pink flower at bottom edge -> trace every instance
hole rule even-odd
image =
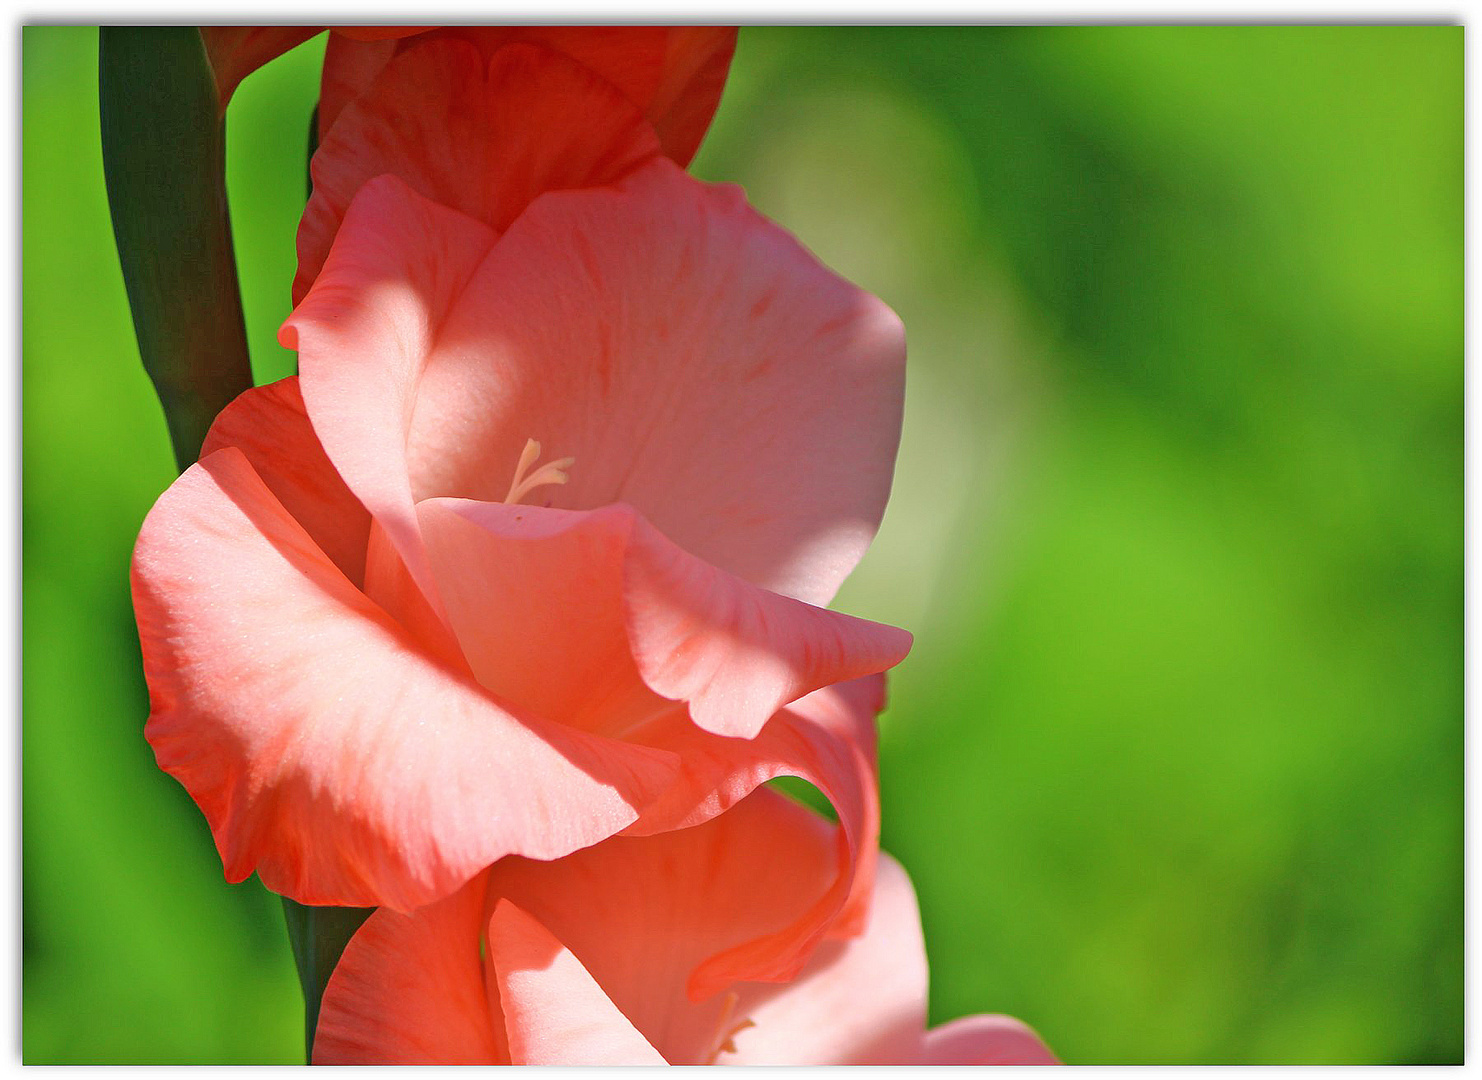
[[[772,791],[760,791],[704,825],[651,838],[618,838],[552,863],[507,859],[448,899],[407,916],[380,910],[354,936],[326,990],[314,1050],[315,1063],[708,1064],[1052,1064],[1056,1059],[1028,1027],[1005,1016],[975,1016],[926,1031],[927,966],[914,894],[906,873],[888,856],[877,865],[871,916],[859,937],[825,943],[792,983],[735,983],[708,995],[695,994],[689,975],[707,955],[786,922],[829,884],[831,827],[815,814]]]

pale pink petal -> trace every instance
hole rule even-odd
[[[489,897],[510,899],[531,915],[572,953],[622,1013],[670,1063],[703,1063],[712,1057],[732,1025],[744,1019],[724,992],[697,1003],[687,991],[691,971],[708,956],[790,924],[830,886],[834,828],[818,815],[777,793],[760,790],[721,816],[697,827],[641,838],[617,838],[549,864],[509,858],[490,869]]]
[[[192,467],[163,495],[145,522],[133,557],[133,591],[152,709],[146,732],[160,766],[184,784],[209,821],[229,880],[239,881],[255,870],[272,890],[309,904],[385,905],[404,911],[449,893],[484,866],[512,851],[552,859],[624,829],[672,780],[669,754],[604,740],[509,712],[473,683],[423,654],[407,633],[349,582],[275,499],[239,450],[227,447]]]
[[[279,342],[299,352],[300,388],[320,441],[341,477],[383,528],[388,542],[437,616],[441,611],[420,539],[406,463],[406,436],[421,372],[449,309],[496,238],[492,229],[472,219],[422,198],[393,176],[367,182],[350,209],[332,253],[314,288],[280,329]],[[369,594],[396,615],[418,620],[397,606],[394,591],[379,593],[368,585]]]
[[[206,436],[199,457],[204,458],[224,447],[233,446],[240,450],[273,495],[352,582],[358,585],[364,582],[370,515],[345,485],[329,461],[308,419],[296,376],[243,392],[217,416]]]
[[[539,489],[533,500],[569,510],[627,501],[679,547],[751,582],[814,603],[826,603],[868,546],[888,497],[901,421],[904,347],[899,320],[882,303],[827,271],[790,236],[749,209],[737,189],[702,184],[660,157],[612,188],[552,193],[537,199],[496,244],[443,324],[434,354],[422,365],[410,438],[415,495],[502,500],[527,439],[539,440],[547,458],[574,458],[566,485]],[[304,392],[332,459],[339,460],[314,403],[307,361]],[[388,442],[394,435],[375,424],[361,438]]]
[[[258,68],[322,31],[323,26],[200,26],[199,30],[215,78],[220,111],[224,115],[231,95],[243,79]]]
[[[489,1064],[509,1061],[501,1027],[491,1018],[478,939],[484,924],[484,879],[480,877],[448,897],[405,916],[385,908],[376,911],[352,937],[325,988],[313,1049],[314,1064]]]
[[[796,981],[783,985],[742,987],[736,1011],[751,1018],[756,1025],[735,1035],[736,1052],[721,1058],[722,1063],[742,1065],[911,1064],[917,1060],[926,1018],[928,971],[915,895],[905,871],[889,856],[881,856],[873,882],[875,894],[867,927],[859,938],[826,942],[816,951]]]
[[[350,487],[380,522],[420,588],[438,606],[417,535],[411,499],[442,495],[501,501],[528,438],[541,440],[548,459],[575,457],[568,484],[535,492],[542,501],[574,510],[627,501],[678,546],[746,580],[813,603],[826,602],[868,544],[885,505],[899,433],[903,364],[899,322],[881,303],[830,274],[783,232],[754,214],[731,189],[706,186],[659,158],[613,188],[548,194],[535,201],[500,241],[473,220],[422,199],[388,176],[366,184],[349,211],[323,275],[283,329],[281,341],[299,349],[303,396],[326,451]]]
[[[393,174],[424,196],[502,230],[541,192],[608,183],[660,151],[653,131],[633,105],[612,86],[575,61],[535,44],[514,44],[501,49],[488,61],[469,42],[438,36],[407,43],[360,97],[345,109],[312,158],[313,193],[298,231],[299,266],[293,298],[301,299],[321,269],[343,215],[363,183],[381,174]]]
[[[790,922],[758,937],[748,938],[705,958],[690,975],[689,992],[695,998],[705,997],[737,980],[784,981],[794,978],[824,936],[846,936],[861,933],[869,914],[879,831],[879,805],[874,756],[874,720],[883,702],[883,677],[875,676],[815,692],[777,714],[754,740],[744,741],[709,735],[674,713],[659,719],[634,736],[642,744],[672,751],[682,763],[682,779],[625,831],[636,836],[686,828],[727,812],[767,779],[783,775],[798,776],[817,787],[833,805],[841,826],[835,833],[832,881],[813,904],[799,910]]]
[[[624,504],[583,512],[437,498],[418,505],[423,534],[447,613],[470,665],[482,684],[506,699],[589,729],[618,733],[662,709],[664,699],[685,701],[694,723],[713,733],[750,738],[784,705],[824,686],[881,671],[901,661],[911,645],[908,632],[816,607],[757,588],[682,551]]]
[[[512,1065],[664,1065],[664,1059],[613,1003],[577,958],[535,919],[508,900],[501,900],[494,909],[487,930],[488,961],[497,978],[500,1004],[505,1022]]]
[[[925,1036],[922,1063],[933,1065],[1055,1065],[1060,1063],[1035,1032],[1021,1021],[1002,1015],[981,1015],[957,1019],[930,1031]]]

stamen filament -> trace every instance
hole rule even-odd
[[[717,1024],[717,1034],[714,1040],[714,1048],[710,1053],[705,1064],[714,1065],[721,1053],[736,1053],[737,1049],[734,1042],[734,1037],[741,1032],[755,1026],[755,1021],[745,1018],[735,1023],[730,1022],[736,1006],[739,1002],[739,995],[734,991],[729,991],[726,996]]]
[[[528,438],[519,459],[508,493],[503,501],[508,504],[517,504],[530,492],[541,486],[566,484],[568,477],[567,470],[574,464],[575,459],[571,457],[561,458],[543,465],[528,477],[524,474],[539,457],[541,452],[540,442]]]

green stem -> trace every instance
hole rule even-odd
[[[164,409],[177,463],[182,470],[195,460],[210,424],[223,407],[253,385],[233,251],[224,172],[225,133],[213,75],[198,31],[193,27],[102,27],[99,36],[100,117],[105,178],[119,256],[142,359]]]
[[[196,461],[206,433],[220,410],[253,385],[232,242],[225,178],[225,128],[214,79],[199,32],[193,27],[102,27],[99,38],[100,118],[105,179],[118,251],[142,360],[162,404],[179,470]],[[368,909],[308,907],[283,898],[285,917],[305,999],[306,1048],[310,1057],[324,987],[350,937],[370,913]]]
[[[311,1060],[320,1004],[328,981],[350,938],[371,913],[372,909],[340,907],[309,907],[283,896],[282,901],[292,947],[305,999],[305,1035],[307,1056]]]

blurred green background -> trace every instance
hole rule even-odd
[[[838,603],[916,632],[883,723],[884,842],[916,879],[933,967],[932,1020],[993,1010],[1024,1017],[1070,1062],[1452,1062],[1462,1060],[1463,415],[1462,31],[1459,27],[745,28],[699,175],[743,182],[754,201],[844,274],[887,299],[905,319],[911,344],[906,424],[894,497],[880,537]],[[138,523],[174,474],[164,424],[137,358],[100,175],[94,29],[27,26],[23,33],[23,1038],[27,1062],[289,1062],[301,1059],[300,997],[277,901],[255,882],[227,887],[203,821],[181,789],[156,769],[141,733],[147,704],[128,596],[127,563]],[[259,382],[288,373],[292,358],[273,342],[288,299],[321,37],[247,79],[229,110],[229,185],[245,305]]]

